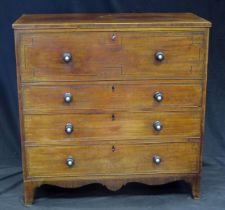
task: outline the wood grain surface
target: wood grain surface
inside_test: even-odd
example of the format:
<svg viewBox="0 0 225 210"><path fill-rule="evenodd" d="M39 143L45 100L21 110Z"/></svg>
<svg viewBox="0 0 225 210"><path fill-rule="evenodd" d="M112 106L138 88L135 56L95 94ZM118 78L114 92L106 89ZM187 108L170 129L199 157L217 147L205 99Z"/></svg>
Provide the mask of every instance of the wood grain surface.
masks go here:
<svg viewBox="0 0 225 210"><path fill-rule="evenodd" d="M191 184L193 198L200 198L200 185L205 114L207 74L209 29L211 23L191 13L124 13L122 14L63 14L41 15L24 15L13 24L15 31L15 44L17 63L17 76L22 156L23 160L24 194L25 204L32 204L36 188L44 184L49 184L65 187L78 187L93 183L100 183L111 190L117 190L127 183L134 182L139 182L150 185L167 183L172 181L183 180ZM164 127L161 131L155 131L152 124L156 121L160 121ZM66 123L73 123L74 129L70 135L65 132ZM159 103L153 97L156 91L163 94L163 100ZM72 101L68 104L64 100L64 93L72 93ZM69 62L64 62L63 57L64 53L70 53L73 59ZM67 167L66 162L69 157L74 159L75 163L74 167ZM164 58L161 62L156 59L156 52L163 52ZM157 154L161 159L161 164L155 164L152 159Z"/></svg>
<svg viewBox="0 0 225 210"><path fill-rule="evenodd" d="M43 143L47 143L55 140L76 141L76 139L97 139L101 140L112 139L117 141L127 139L143 139L157 137L157 138L164 137L186 136L191 137L200 137L201 112L160 112L138 113L116 112L111 114L81 114L47 115L24 115L24 121L25 137L26 141ZM74 132L68 135L65 131L65 125L68 123L72 123L74 127ZM164 128L160 131L155 131L152 124L156 121L160 121ZM112 114L114 114L114 121L112 118Z"/></svg>
<svg viewBox="0 0 225 210"><path fill-rule="evenodd" d="M190 78L194 79L203 77L204 48L202 48L204 37L204 33L199 32L155 31L153 32L85 32L51 33L47 33L24 34L22 40L21 53L23 53L23 67L21 70L21 77L22 81L61 81L66 80L70 81L91 80L106 80L156 78ZM66 64L63 60L63 53L71 53L72 57L72 61ZM162 51L165 55L165 59L160 62L155 59L155 54ZM113 35L116 36L115 40L111 40Z"/></svg>
<svg viewBox="0 0 225 210"><path fill-rule="evenodd" d="M91 14L80 13L76 14L40 14L24 15L13 24L14 29L51 29L58 28L62 29L73 28L88 28L86 29L99 28L101 29L118 27L123 28L130 27L135 28L148 27L174 27L172 28L181 27L210 27L211 23L208 21L193 14L189 13L113 13L95 13Z"/></svg>
<svg viewBox="0 0 225 210"><path fill-rule="evenodd" d="M146 82L116 83L114 81L102 84L90 83L86 84L60 85L61 84L53 85L23 85L23 94L24 112L29 114L36 113L61 113L82 112L89 112L93 110L100 112L104 110L110 112L118 110L121 111L136 111L164 110L168 109L173 110L178 110L182 108L199 108L202 106L201 101L202 88L201 84L178 84L174 83L162 84L154 84L150 81ZM157 91L163 94L163 100L159 103L154 99L154 95ZM68 103L64 101L64 97L65 93L72 93L72 101Z"/></svg>
<svg viewBox="0 0 225 210"><path fill-rule="evenodd" d="M26 150L28 165L28 177L51 177L64 176L66 178L70 176L111 175L147 174L158 173L197 173L199 165L198 163L199 159L199 143L182 143L139 145L120 145L119 143L114 145L110 145L74 147L73 146L37 147L28 147ZM65 164L68 157L72 157L75 162L74 166L69 167ZM161 158L161 163L158 165L153 162L153 156L158 154ZM112 150L112 146L116 147L114 151Z"/></svg>

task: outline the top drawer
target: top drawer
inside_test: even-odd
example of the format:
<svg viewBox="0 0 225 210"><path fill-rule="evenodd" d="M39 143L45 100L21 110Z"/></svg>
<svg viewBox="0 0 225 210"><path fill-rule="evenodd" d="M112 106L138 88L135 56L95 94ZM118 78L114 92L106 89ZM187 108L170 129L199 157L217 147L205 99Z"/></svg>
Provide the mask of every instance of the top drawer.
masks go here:
<svg viewBox="0 0 225 210"><path fill-rule="evenodd" d="M48 32L25 34L22 35L21 44L22 45L20 54L21 74L22 81L65 81L88 80L109 80L144 79L159 78L164 79L181 78L188 79L186 78L197 79L202 78L203 74L204 53L205 49L204 34L199 32L180 32L176 31L152 32L146 32L80 32L52 33Z"/></svg>

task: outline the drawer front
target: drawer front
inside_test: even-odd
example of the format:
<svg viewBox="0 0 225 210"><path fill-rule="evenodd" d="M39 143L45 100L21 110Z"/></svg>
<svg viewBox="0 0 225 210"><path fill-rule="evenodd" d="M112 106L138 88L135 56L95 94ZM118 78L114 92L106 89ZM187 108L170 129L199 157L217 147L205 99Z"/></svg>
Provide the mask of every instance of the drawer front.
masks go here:
<svg viewBox="0 0 225 210"><path fill-rule="evenodd" d="M203 74L204 48L204 37L203 33L171 31L158 32L90 32L46 33L24 34L22 40L21 54L23 56L20 62L22 64L21 73L22 81L30 81L34 80L41 81L58 81L67 80L71 81L80 80L98 80L154 78L202 78ZM162 56L156 57L160 51L163 53L163 60L159 61Z"/></svg>
<svg viewBox="0 0 225 210"><path fill-rule="evenodd" d="M173 137L177 136L186 137L200 137L201 112L162 112L156 113L152 112L146 113L142 112L138 113L124 112L117 112L112 114L75 114L53 115L24 115L24 121L25 137L26 141L41 143L45 143L57 141L72 141L76 142L76 140L106 140L137 139L159 138L166 137Z"/></svg>
<svg viewBox="0 0 225 210"><path fill-rule="evenodd" d="M23 86L24 98L23 96L24 111L27 113L62 113L75 111L79 111L102 110L100 109L109 110L138 110L147 111L153 109L165 109L176 110L180 108L195 108L201 106L201 98L202 88L200 84L161 84L151 85L150 82L148 84L139 83L117 84L112 83L97 85L99 84L82 84L63 86L64 85L41 86L36 85L32 86L28 85Z"/></svg>
<svg viewBox="0 0 225 210"><path fill-rule="evenodd" d="M116 175L123 174L125 175L134 174L169 173L197 173L199 170L199 158L200 148L198 143L175 143L171 144L154 144L132 145L123 145L119 144L113 145L104 145L98 146L94 145L90 146L81 146L77 147L75 146L35 147L26 147L26 153L28 173L28 177L37 177L46 176L50 177L61 176L70 176L107 175Z"/></svg>

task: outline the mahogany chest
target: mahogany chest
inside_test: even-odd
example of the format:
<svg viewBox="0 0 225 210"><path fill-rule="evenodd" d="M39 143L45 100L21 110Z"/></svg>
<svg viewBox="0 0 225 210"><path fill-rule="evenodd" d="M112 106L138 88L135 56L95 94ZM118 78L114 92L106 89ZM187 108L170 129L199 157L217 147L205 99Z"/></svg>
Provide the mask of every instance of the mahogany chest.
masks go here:
<svg viewBox="0 0 225 210"><path fill-rule="evenodd" d="M200 182L205 109L207 70L208 42L210 22L190 13L125 13L121 14L78 14L24 15L13 24L15 31L19 104L23 164L25 205L33 202L35 189L43 184L47 184L65 187L78 187L92 183L99 183L111 190L117 190L129 182L138 182L151 185L162 184L179 180L184 180L192 185L192 193L194 198L200 198Z"/></svg>

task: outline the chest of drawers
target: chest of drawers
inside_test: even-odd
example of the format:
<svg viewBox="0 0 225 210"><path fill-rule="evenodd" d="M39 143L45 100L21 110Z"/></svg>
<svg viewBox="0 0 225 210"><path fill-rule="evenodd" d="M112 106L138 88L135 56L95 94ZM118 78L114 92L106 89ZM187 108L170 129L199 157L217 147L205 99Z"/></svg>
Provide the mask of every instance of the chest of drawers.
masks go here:
<svg viewBox="0 0 225 210"><path fill-rule="evenodd" d="M63 187L78 187L92 183L99 183L111 190L117 190L127 183L132 182L138 182L151 185L162 184L179 180L184 180L191 184L193 197L197 199L200 195L200 181L206 93L208 42L210 22L189 13L166 14L156 13L144 13L134 14L81 14L47 15L24 15L14 23L16 50L18 87L24 180L24 195L26 205L33 202L35 189L44 184L56 185Z"/></svg>

